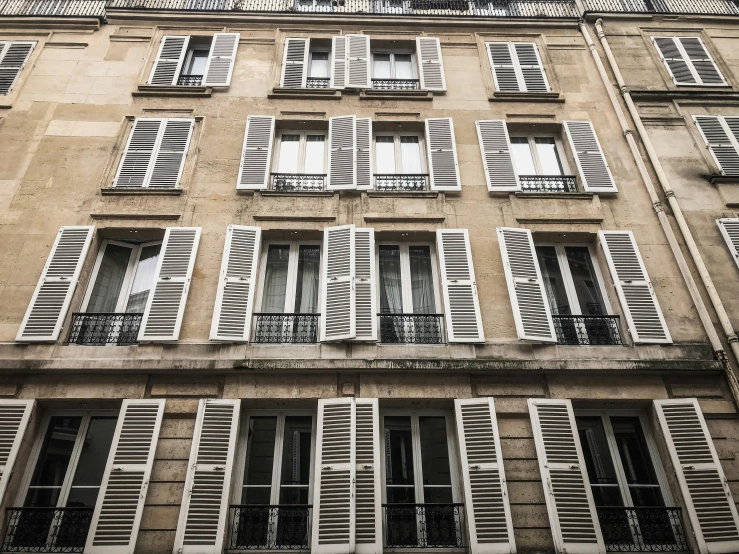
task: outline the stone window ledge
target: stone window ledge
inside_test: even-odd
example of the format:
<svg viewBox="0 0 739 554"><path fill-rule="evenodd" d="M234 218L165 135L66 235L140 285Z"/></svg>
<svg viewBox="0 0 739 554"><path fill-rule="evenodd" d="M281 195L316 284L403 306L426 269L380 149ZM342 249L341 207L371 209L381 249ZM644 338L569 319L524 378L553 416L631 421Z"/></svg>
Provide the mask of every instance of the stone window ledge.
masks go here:
<svg viewBox="0 0 739 554"><path fill-rule="evenodd" d="M490 102L525 102L529 103L533 102L544 103L564 103L565 101L564 97L558 92L537 93L523 92L506 92L496 91L489 99Z"/></svg>
<svg viewBox="0 0 739 554"><path fill-rule="evenodd" d="M342 96L342 91L335 89L319 89L297 88L291 88L275 87L272 92L267 95L269 99L293 99L297 98L302 99L332 99L340 100Z"/></svg>
<svg viewBox="0 0 739 554"><path fill-rule="evenodd" d="M402 100L425 101L432 101L434 96L433 91L419 90L384 90L362 89L359 94L360 100Z"/></svg>
<svg viewBox="0 0 739 554"><path fill-rule="evenodd" d="M528 199L526 198L535 199L548 199L552 198L561 199L586 200L592 200L595 193L589 193L585 192L579 193L529 193L518 191L514 193L517 198Z"/></svg>
<svg viewBox="0 0 739 554"><path fill-rule="evenodd" d="M258 192L263 196L268 197L288 197L292 196L299 197L334 197L334 191L286 191L264 190L248 191L243 189L238 191L239 193Z"/></svg>
<svg viewBox="0 0 739 554"><path fill-rule="evenodd" d="M730 176L726 175L718 174L712 174L707 177L708 181L713 185L735 185L739 184L739 175Z"/></svg>
<svg viewBox="0 0 739 554"><path fill-rule="evenodd" d="M132 92L132 96L137 97L187 97L191 98L208 97L212 97L212 87L198 86L180 86L142 85L138 85L138 89Z"/></svg>
<svg viewBox="0 0 739 554"><path fill-rule="evenodd" d="M410 191L401 191L391 192L387 191L367 190L366 192L368 197L373 198L437 198L441 191L420 191L416 192Z"/></svg>
<svg viewBox="0 0 739 554"><path fill-rule="evenodd" d="M134 187L101 187L101 195L106 196L172 196L180 196L184 193L182 188L162 189L155 188Z"/></svg>

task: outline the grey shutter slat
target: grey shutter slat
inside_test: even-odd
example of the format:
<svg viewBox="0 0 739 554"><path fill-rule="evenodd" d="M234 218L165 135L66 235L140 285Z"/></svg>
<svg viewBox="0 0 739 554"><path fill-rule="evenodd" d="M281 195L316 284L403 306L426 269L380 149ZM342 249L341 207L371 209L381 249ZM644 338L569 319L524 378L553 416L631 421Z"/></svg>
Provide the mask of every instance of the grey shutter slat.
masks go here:
<svg viewBox="0 0 739 554"><path fill-rule="evenodd" d="M0 95L8 94L12 88L26 63L36 43L34 42L10 42L5 50L4 56L2 55L3 49L3 43L0 43L0 76Z"/></svg>
<svg viewBox="0 0 739 554"><path fill-rule="evenodd" d="M169 118L164 121L164 127L161 139L154 155L153 165L148 184L150 188L177 188L181 177L195 121L191 119L183 119Z"/></svg>
<svg viewBox="0 0 739 554"><path fill-rule="evenodd" d="M672 340L651 282L648 275L632 232L628 231L599 231L599 236L631 335L635 343L671 343Z"/></svg>
<svg viewBox="0 0 739 554"><path fill-rule="evenodd" d="M284 55L280 86L286 88L305 88L306 84L309 50L309 39L305 38L286 38L284 46Z"/></svg>
<svg viewBox="0 0 739 554"><path fill-rule="evenodd" d="M19 342L52 342L58 339L89 248L92 241L94 230L94 226L66 226L60 228L34 292L16 338Z"/></svg>
<svg viewBox="0 0 739 554"><path fill-rule="evenodd" d="M687 56L687 58L692 65L695 72L703 85L722 86L726 85L725 80L704 45L700 37L676 37L682 46Z"/></svg>
<svg viewBox="0 0 739 554"><path fill-rule="evenodd" d="M275 126L275 116L259 116L249 115L247 120L238 180L237 189L268 189L269 169L274 138Z"/></svg>
<svg viewBox="0 0 739 554"><path fill-rule="evenodd" d="M503 92L522 92L523 90L519 82L515 66L510 42L490 42L486 44L488 56L494 79L496 90Z"/></svg>
<svg viewBox="0 0 739 554"><path fill-rule="evenodd" d="M160 44L160 48L153 66L149 80L149 84L156 85L176 85L187 50L190 38L189 36L163 36Z"/></svg>
<svg viewBox="0 0 739 554"><path fill-rule="evenodd" d="M693 74L689 65L673 37L653 37L652 39L675 84L697 84L697 81Z"/></svg>
<svg viewBox="0 0 739 554"><path fill-rule="evenodd" d="M369 399L357 398L356 403L356 429L355 442L356 482L355 501L356 521L355 530L356 554L383 554L382 513L382 494L380 468L379 404L376 398Z"/></svg>
<svg viewBox="0 0 739 554"><path fill-rule="evenodd" d="M739 267L739 218L722 218L717 220L720 231L725 240L735 262Z"/></svg>
<svg viewBox="0 0 739 554"><path fill-rule="evenodd" d="M235 63L235 59L240 37L240 33L215 33L213 39L204 74L203 86L229 86L231 79Z"/></svg>
<svg viewBox="0 0 739 554"><path fill-rule="evenodd" d="M521 189L517 173L514 167L509 136L506 123L501 120L487 120L485 121L476 121L476 125L487 185L490 192L503 191L517 191Z"/></svg>
<svg viewBox="0 0 739 554"><path fill-rule="evenodd" d="M446 91L446 85L442 55L441 54L440 42L438 38L424 37L416 37L416 49L419 62L420 85L422 89L433 91Z"/></svg>
<svg viewBox="0 0 739 554"><path fill-rule="evenodd" d="M728 176L739 175L739 151L736 146L736 142L739 138L739 118L730 118L731 126L725 125L728 121L719 116L699 115L693 117L714 161L722 174ZM730 134L734 134L735 140L731 140Z"/></svg>
<svg viewBox="0 0 739 554"><path fill-rule="evenodd" d="M372 138L372 122L371 118L356 118L356 171L357 189L366 190L373 188Z"/></svg>
<svg viewBox="0 0 739 554"><path fill-rule="evenodd" d="M355 341L377 341L377 286L375 264L375 252L374 229L370 228L355 228L354 233L355 265L355 308L356 334Z"/></svg>
<svg viewBox="0 0 739 554"><path fill-rule="evenodd" d="M8 483L13 472L15 462L35 407L35 400L25 400L3 399L0 402L0 501L4 501Z"/></svg>
<svg viewBox="0 0 739 554"><path fill-rule="evenodd" d="M739 551L739 518L735 503L697 399L654 400L654 405L680 487L687 514L690 519L699 552L711 554L734 553Z"/></svg>
<svg viewBox="0 0 739 554"><path fill-rule="evenodd" d="M541 476L555 549L557 553L578 554L605 554L605 548L596 511L570 400L529 399L528 404Z"/></svg>
<svg viewBox="0 0 739 554"><path fill-rule="evenodd" d="M240 400L200 399L180 513L173 551L183 554L221 554L224 549L224 537L229 511L229 498L240 412Z"/></svg>
<svg viewBox="0 0 739 554"><path fill-rule="evenodd" d="M617 192L617 188L606 159L591 121L564 121L563 123L581 178L584 190L588 192Z"/></svg>
<svg viewBox="0 0 739 554"><path fill-rule="evenodd" d="M162 128L167 120L156 118L137 118L134 122L124 151L121 160L117 174L113 184L114 187L142 187L147 185L154 155L159 142Z"/></svg>
<svg viewBox="0 0 739 554"><path fill-rule="evenodd" d="M425 120L425 129L431 185L431 190L448 191L461 191L461 185L453 123L452 118L431 118Z"/></svg>
<svg viewBox="0 0 739 554"><path fill-rule="evenodd" d="M519 69L521 73L525 87L526 92L548 92L550 89L538 49L535 43L521 42L515 42L513 46L517 57Z"/></svg>
<svg viewBox="0 0 739 554"><path fill-rule="evenodd" d="M330 88L335 89L344 89L346 80L346 36L334 36L332 39L332 47L330 69Z"/></svg>
<svg viewBox="0 0 739 554"><path fill-rule="evenodd" d="M357 181L356 176L357 164L356 117L352 115L329 118L329 147L328 190L355 189Z"/></svg>
<svg viewBox="0 0 739 554"><path fill-rule="evenodd" d="M351 34L346 36L346 79L345 86L348 88L371 88L370 71L370 37L367 35L355 35Z"/></svg>
<svg viewBox="0 0 739 554"><path fill-rule="evenodd" d="M557 338L532 237L531 231L527 229L499 227L497 231L499 243L518 339L548 342L556 342Z"/></svg>
<svg viewBox="0 0 739 554"><path fill-rule="evenodd" d="M354 225L324 228L323 246L324 254L321 261L321 314L320 337L321 342L353 339L356 335L355 295L355 246Z"/></svg>

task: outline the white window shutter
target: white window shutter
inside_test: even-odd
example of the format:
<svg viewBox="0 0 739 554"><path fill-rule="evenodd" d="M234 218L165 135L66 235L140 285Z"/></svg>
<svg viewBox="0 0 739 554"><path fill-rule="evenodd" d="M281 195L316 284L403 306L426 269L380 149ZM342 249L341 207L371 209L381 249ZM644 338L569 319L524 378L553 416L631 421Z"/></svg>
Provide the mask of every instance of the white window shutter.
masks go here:
<svg viewBox="0 0 739 554"><path fill-rule="evenodd" d="M14 470L14 465L22 442L35 407L35 400L25 400L3 399L0 402L0 446L0 502L4 501L4 496L10 478Z"/></svg>
<svg viewBox="0 0 739 554"><path fill-rule="evenodd" d="M346 36L334 36L332 39L332 48L330 64L330 88L335 89L341 89L345 88L346 80L347 53Z"/></svg>
<svg viewBox="0 0 739 554"><path fill-rule="evenodd" d="M356 171L357 189L362 190L368 190L373 188L373 170L372 145L372 122L371 118L356 118L356 144L357 148L356 157Z"/></svg>
<svg viewBox="0 0 739 554"><path fill-rule="evenodd" d="M519 339L546 342L556 342L557 340L550 309L531 233L529 229L500 227L497 230L499 243L517 334Z"/></svg>
<svg viewBox="0 0 739 554"><path fill-rule="evenodd" d="M416 37L416 53L418 57L419 65L420 85L421 89L433 91L446 91L446 85L444 69L439 39L430 37Z"/></svg>
<svg viewBox="0 0 739 554"><path fill-rule="evenodd" d="M445 325L449 343L484 343L485 341L468 232L468 229L437 229L436 237L446 318Z"/></svg>
<svg viewBox="0 0 739 554"><path fill-rule="evenodd" d="M139 342L177 341L181 326L201 232L201 227L169 227L166 231L155 273L154 284L148 297L142 320L138 338Z"/></svg>
<svg viewBox="0 0 739 554"><path fill-rule="evenodd" d="M8 94L12 88L26 63L36 43L37 42L19 42L15 41L7 43L0 43L0 95Z"/></svg>
<svg viewBox="0 0 739 554"><path fill-rule="evenodd" d="M580 174L584 190L588 192L617 192L617 188L606 159L591 121L563 121L565 131Z"/></svg>
<svg viewBox="0 0 739 554"><path fill-rule="evenodd" d="M227 230L214 312L210 335L210 340L234 341L249 341L250 331L255 292L257 271L261 241L261 228L229 224Z"/></svg>
<svg viewBox="0 0 739 554"><path fill-rule="evenodd" d="M100 490L94 511L84 552L88 554L130 554L134 552L151 473L165 405L165 399L124 400L118 419Z"/></svg>
<svg viewBox="0 0 739 554"><path fill-rule="evenodd" d="M356 478L355 495L356 524L355 529L356 554L383 554L382 494L379 419L379 407L377 398L365 399L359 397L356 401L356 423L355 446Z"/></svg>
<svg viewBox="0 0 739 554"><path fill-rule="evenodd" d="M377 283L375 263L375 251L374 228L355 228L354 233L355 265L355 308L356 334L355 341L377 341L378 337L377 326L378 316Z"/></svg>
<svg viewBox="0 0 739 554"><path fill-rule="evenodd" d="M739 518L735 503L697 399L654 400L655 409L681 491L687 514L690 519L699 552L709 554L732 553L739 552Z"/></svg>
<svg viewBox="0 0 739 554"><path fill-rule="evenodd" d="M285 38L283 63L280 84L281 87L288 88L306 88L309 49L309 39L305 38L289 38Z"/></svg>
<svg viewBox="0 0 739 554"><path fill-rule="evenodd" d="M229 86L232 76L240 37L240 33L215 33L212 42L204 74L203 85L207 86L224 87Z"/></svg>
<svg viewBox="0 0 739 554"><path fill-rule="evenodd" d="M466 514L470 543L470 554L509 554L516 551L512 520L495 409L493 398L455 399L455 408L462 472Z"/></svg>
<svg viewBox="0 0 739 554"><path fill-rule="evenodd" d="M461 183L459 173L459 168L454 130L452 118L431 118L425 120L425 129L431 185L431 190L446 191L461 191Z"/></svg>
<svg viewBox="0 0 739 554"><path fill-rule="evenodd" d="M717 66L705 47L700 37L675 37L682 47L700 83L704 85L717 86L724 86L727 84Z"/></svg>
<svg viewBox="0 0 739 554"><path fill-rule="evenodd" d="M353 397L324 399L318 401L318 412L314 487L312 537L312 554L343 554L355 552L355 512L354 489L356 471L355 450L356 416L356 402Z"/></svg>
<svg viewBox="0 0 739 554"><path fill-rule="evenodd" d="M355 292L355 241L354 224L335 227L324 228L323 253L321 264L321 314L320 337L321 342L354 339L356 335Z"/></svg>
<svg viewBox="0 0 739 554"><path fill-rule="evenodd" d="M516 191L521 190L520 184L511 153L511 145L506 123L502 120L486 120L484 121L476 121L476 125L487 185L490 192L507 191Z"/></svg>
<svg viewBox="0 0 739 554"><path fill-rule="evenodd" d="M352 115L329 118L329 161L327 190L336 190L355 189L357 182L356 174L357 164L356 116Z"/></svg>
<svg viewBox="0 0 739 554"><path fill-rule="evenodd" d="M724 118L719 116L700 115L692 116L721 174L729 176L735 176L739 175L739 124L739 118Z"/></svg>
<svg viewBox="0 0 739 554"><path fill-rule="evenodd" d="M247 119L244 141L237 185L237 189L267 189L270 172L270 164L275 132L275 117L250 115Z"/></svg>
<svg viewBox="0 0 739 554"><path fill-rule="evenodd" d="M652 37L652 40L656 47L675 84L680 85L685 85L698 84L697 80L692 71L682 51L674 37Z"/></svg>
<svg viewBox="0 0 739 554"><path fill-rule="evenodd" d="M487 42L486 47L488 58L491 67L496 90L503 92L525 92L522 86L519 82L518 74L515 63L514 54L511 50L512 44L509 42Z"/></svg>
<svg viewBox="0 0 739 554"><path fill-rule="evenodd" d="M530 42L515 42L513 46L517 59L519 69L523 83L525 92L549 92L550 88L537 45Z"/></svg>
<svg viewBox="0 0 739 554"><path fill-rule="evenodd" d="M580 443L573 411L570 400L540 399L529 399L528 404L547 509L556 552L571 554L605 554L605 548Z"/></svg>
<svg viewBox="0 0 739 554"><path fill-rule="evenodd" d="M174 551L183 554L221 554L224 550L224 539L229 511L229 498L240 415L240 400L230 400L200 399L198 410L175 541Z"/></svg>
<svg viewBox="0 0 739 554"><path fill-rule="evenodd" d="M164 126L160 142L154 156L153 164L148 184L152 188L177 188L181 177L194 125L194 119L169 118L164 120Z"/></svg>
<svg viewBox="0 0 739 554"><path fill-rule="evenodd" d="M161 131L167 119L155 118L138 118L134 121L113 185L115 187L143 187L148 185L153 160L161 138Z"/></svg>
<svg viewBox="0 0 739 554"><path fill-rule="evenodd" d="M739 218L722 218L717 220L717 223L735 262L739 267Z"/></svg>
<svg viewBox="0 0 739 554"><path fill-rule="evenodd" d="M371 88L370 69L370 37L366 35L351 34L346 36L346 79L345 86L348 88Z"/></svg>
<svg viewBox="0 0 739 554"><path fill-rule="evenodd" d="M630 332L635 343L673 343L658 301L645 267L632 231L598 231L599 236Z"/></svg>
<svg viewBox="0 0 739 554"><path fill-rule="evenodd" d="M150 75L149 84L154 85L176 85L178 80L187 50L190 38L189 36L163 36L161 41L159 50Z"/></svg>
<svg viewBox="0 0 739 554"><path fill-rule="evenodd" d="M95 228L91 226L66 226L60 228L34 292L16 338L20 342L55 342L59 337L66 314L79 279L80 273L92 240Z"/></svg>

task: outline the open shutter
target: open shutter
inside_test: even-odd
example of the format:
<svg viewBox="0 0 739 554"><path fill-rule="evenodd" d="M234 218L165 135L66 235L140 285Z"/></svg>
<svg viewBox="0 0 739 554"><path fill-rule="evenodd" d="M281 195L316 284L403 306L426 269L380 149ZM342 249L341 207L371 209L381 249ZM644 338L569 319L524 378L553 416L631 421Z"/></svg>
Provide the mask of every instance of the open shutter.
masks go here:
<svg viewBox="0 0 739 554"><path fill-rule="evenodd" d="M176 85L182 67L190 37L188 36L163 36L157 56L153 66L149 80L149 84L156 85Z"/></svg>
<svg viewBox="0 0 739 554"><path fill-rule="evenodd" d="M570 400L538 399L529 399L528 404L534 436L541 478L543 484L548 514L556 552L571 554L605 554L605 548L596 511Z"/></svg>
<svg viewBox="0 0 739 554"><path fill-rule="evenodd" d="M134 122L124 151L122 155L120 165L113 186L118 187L142 187L148 184L150 169L160 138L160 132L167 119L156 118L137 118Z"/></svg>
<svg viewBox="0 0 739 554"><path fill-rule="evenodd" d="M496 90L503 92L523 92L524 90L522 86L519 82L510 42L487 42L486 46L495 84Z"/></svg>
<svg viewBox="0 0 739 554"><path fill-rule="evenodd" d="M674 37L653 37L652 39L675 84L680 85L685 85L698 84L697 80L692 71L682 51L676 42Z"/></svg>
<svg viewBox="0 0 739 554"><path fill-rule="evenodd" d="M148 186L152 188L177 188L179 183L187 153L194 123L192 119L167 118L164 122L164 128L161 140L154 156L153 166Z"/></svg>
<svg viewBox="0 0 739 554"><path fill-rule="evenodd" d="M496 416L493 398L455 399L455 408L464 490L466 517L470 540L470 554L509 554L516 551L510 508Z"/></svg>
<svg viewBox="0 0 739 554"><path fill-rule="evenodd" d="M477 130L487 185L490 192L507 191L517 191L521 189L513 161L509 136L506 123L501 120L488 120L484 121L476 121Z"/></svg>
<svg viewBox="0 0 739 554"><path fill-rule="evenodd" d="M166 231L156 269L153 289L149 295L141 324L138 340L142 342L157 341L174 341L178 339L201 232L201 227L169 227Z"/></svg>
<svg viewBox="0 0 739 554"><path fill-rule="evenodd" d="M419 62L420 86L423 90L440 91L446 91L446 83L439 39L428 37L416 37L416 50Z"/></svg>
<svg viewBox="0 0 739 554"><path fill-rule="evenodd" d="M36 43L34 42L11 42L7 43L0 43L0 95L5 95L11 90L29 57Z"/></svg>
<svg viewBox="0 0 739 554"><path fill-rule="evenodd" d="M430 171L431 189L442 191L461 191L461 186L453 123L452 118L431 118L425 120L425 129Z"/></svg>
<svg viewBox="0 0 739 554"><path fill-rule="evenodd" d="M468 233L467 229L437 229L436 238L441 274L448 340L451 343L481 343L485 342Z"/></svg>
<svg viewBox="0 0 739 554"><path fill-rule="evenodd" d="M343 554L355 552L355 513L354 488L356 469L355 454L356 402L354 398L323 399L318 401L318 414L313 508L312 543L311 553L316 554Z"/></svg>
<svg viewBox="0 0 739 554"><path fill-rule="evenodd" d="M739 552L739 519L735 503L697 399L654 400L654 405L680 487L687 514L690 519L699 552L708 554L731 553Z"/></svg>
<svg viewBox="0 0 739 554"><path fill-rule="evenodd" d="M499 243L518 339L548 342L556 342L557 338L532 237L531 231L527 229L499 227L497 231Z"/></svg>
<svg viewBox="0 0 739 554"><path fill-rule="evenodd" d="M598 233L630 332L635 343L671 343L672 339L668 330L658 301L633 235L632 231L599 231Z"/></svg>
<svg viewBox="0 0 739 554"><path fill-rule="evenodd" d="M356 117L352 115L329 118L329 158L328 181L327 190L356 189L356 174L357 164Z"/></svg>
<svg viewBox="0 0 739 554"><path fill-rule="evenodd" d="M4 496L22 442L35 406L35 400L20 400L2 399L0 405L0 502L4 501Z"/></svg>
<svg viewBox="0 0 739 554"><path fill-rule="evenodd" d="M321 327L320 331L321 341L335 341L355 338L356 332L355 301L355 242L354 225L325 228L323 244L324 252L321 263Z"/></svg>
<svg viewBox="0 0 739 554"><path fill-rule="evenodd" d="M236 54L239 45L240 33L215 33L212 42L204 74L203 86L229 87L234 67Z"/></svg>
<svg viewBox="0 0 739 554"><path fill-rule="evenodd" d="M693 117L700 132L721 174L729 176L739 175L739 153L736 142L739 138L739 118L724 119L718 116L700 115ZM733 130L727 123L732 122ZM732 135L736 136L732 142Z"/></svg>
<svg viewBox="0 0 739 554"><path fill-rule="evenodd" d="M570 146L575 158L582 182L585 191L597 193L602 192L617 192L617 188L592 124L588 121L563 121Z"/></svg>
<svg viewBox="0 0 739 554"><path fill-rule="evenodd" d="M93 237L94 226L68 226L60 228L15 340L25 342L53 342L58 339L68 309L79 278L82 267Z"/></svg>
<svg viewBox="0 0 739 554"><path fill-rule="evenodd" d="M525 42L517 42L513 44L518 63L518 69L520 70L523 83L526 92L548 92L550 89L538 49L535 43Z"/></svg>
<svg viewBox="0 0 739 554"><path fill-rule="evenodd" d="M370 37L367 35L359 35L351 34L346 36L347 53L346 60L346 79L345 86L348 88L371 88L370 69Z"/></svg>
<svg viewBox="0 0 739 554"><path fill-rule="evenodd" d="M355 265L355 308L356 334L355 341L377 341L377 286L375 264L375 252L374 229L370 228L355 228L354 233Z"/></svg>
<svg viewBox="0 0 739 554"><path fill-rule="evenodd" d="M240 412L240 400L224 400L200 399L197 416L174 547L174 551L183 554L222 554L224 537L229 510L229 497Z"/></svg>
<svg viewBox="0 0 739 554"><path fill-rule="evenodd" d="M124 400L119 416L96 505L94 511L84 552L88 554L130 554L134 552L141 518L145 502L165 404L165 399L143 399L139 400Z"/></svg>
<svg viewBox="0 0 739 554"><path fill-rule="evenodd" d="M281 87L290 88L306 88L309 49L309 39L305 38L286 38L284 46L284 55L280 85Z"/></svg>
<svg viewBox="0 0 739 554"><path fill-rule="evenodd" d="M268 189L269 169L275 129L275 116L257 116L249 115L247 120L238 180L237 189Z"/></svg>
<svg viewBox="0 0 739 554"><path fill-rule="evenodd" d="M739 267L739 218L724 218L716 220L722 235L724 238L735 262Z"/></svg>
<svg viewBox="0 0 739 554"><path fill-rule="evenodd" d="M381 504L382 494L380 468L380 450L379 413L378 398L367 399L357 398L356 403L356 460L356 489L355 494L356 526L355 530L356 554L383 554L382 518Z"/></svg>
<svg viewBox="0 0 739 554"><path fill-rule="evenodd" d="M372 138L372 122L371 118L356 118L356 145L357 149L356 158L356 171L357 189L364 190L368 190L373 188Z"/></svg>
<svg viewBox="0 0 739 554"><path fill-rule="evenodd" d="M237 341L249 341L256 282L256 278L261 240L261 228L229 224L227 231L220 276L210 335L210 340Z"/></svg>
<svg viewBox="0 0 739 554"><path fill-rule="evenodd" d="M335 89L344 89L346 80L346 67L347 63L346 56L346 36L334 36L332 39L332 47L330 67L330 88Z"/></svg>
<svg viewBox="0 0 739 554"><path fill-rule="evenodd" d="M719 70L704 45L700 37L676 37L676 39L681 45L700 83L704 85L719 86L724 86L727 84Z"/></svg>

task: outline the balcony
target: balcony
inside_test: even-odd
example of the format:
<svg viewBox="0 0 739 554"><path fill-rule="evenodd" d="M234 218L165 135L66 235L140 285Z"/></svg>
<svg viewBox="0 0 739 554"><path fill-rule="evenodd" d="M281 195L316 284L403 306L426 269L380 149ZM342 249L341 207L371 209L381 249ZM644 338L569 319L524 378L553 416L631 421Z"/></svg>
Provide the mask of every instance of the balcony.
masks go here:
<svg viewBox="0 0 739 554"><path fill-rule="evenodd" d="M231 505L230 510L230 529L226 547L226 551L253 550L305 550L310 548L309 541L309 529L312 509L312 505Z"/></svg>
<svg viewBox="0 0 739 554"><path fill-rule="evenodd" d="M380 342L391 344L443 344L443 314L386 314L380 313L379 320Z"/></svg>
<svg viewBox="0 0 739 554"><path fill-rule="evenodd" d="M83 552L93 515L93 508L47 508L27 507L19 508L15 507L6 509L6 527L0 551L4 553L17 552L55 553L59 552L70 553Z"/></svg>
<svg viewBox="0 0 739 554"><path fill-rule="evenodd" d="M177 85L182 86L201 86L203 79L203 75L180 75L178 79Z"/></svg>
<svg viewBox="0 0 739 554"><path fill-rule="evenodd" d="M375 190L385 192L421 192L429 190L429 178L428 174L374 174L375 186Z"/></svg>
<svg viewBox="0 0 739 554"><path fill-rule="evenodd" d="M307 77L306 82L306 88L311 89L322 89L329 88L330 80L329 78L325 78Z"/></svg>
<svg viewBox="0 0 739 554"><path fill-rule="evenodd" d="M464 525L463 512L463 504L383 504L384 525L385 533L385 547L390 548L464 548L463 529Z"/></svg>
<svg viewBox="0 0 739 554"><path fill-rule="evenodd" d="M596 507L598 517L607 552L629 552L633 553L660 552L692 552L685 536L681 516L681 508L677 507Z"/></svg>
<svg viewBox="0 0 739 554"><path fill-rule="evenodd" d="M80 17L92 17L103 18L105 14L106 0L0 0L0 15L7 16L27 16Z"/></svg>
<svg viewBox="0 0 739 554"><path fill-rule="evenodd" d="M372 79L372 90L420 90L420 80L416 79Z"/></svg>
<svg viewBox="0 0 739 554"><path fill-rule="evenodd" d="M601 315L590 316L576 315L561 315L553 314L552 316L557 338L557 344L564 345L580 345L585 346L608 345L622 345L619 327L619 316Z"/></svg>
<svg viewBox="0 0 739 554"><path fill-rule="evenodd" d="M546 194L563 193L578 193L576 177L572 175L560 176L519 175L519 180L521 187L521 192L526 193L542 193Z"/></svg>
<svg viewBox="0 0 739 554"><path fill-rule="evenodd" d="M586 12L600 13L604 12L623 13L687 14L739 15L739 3L735 0L583 0L584 8Z"/></svg>
<svg viewBox="0 0 739 554"><path fill-rule="evenodd" d="M312 313L294 313L290 314L280 313L256 313L254 317L254 336L251 342L266 344L290 343L295 344L311 344L317 342L318 326L320 314Z"/></svg>
<svg viewBox="0 0 739 554"><path fill-rule="evenodd" d="M326 190L326 174L298 174L276 173L271 173L271 189L275 191L284 192L321 192Z"/></svg>
<svg viewBox="0 0 739 554"><path fill-rule="evenodd" d="M73 313L70 333L67 340L67 344L72 344L92 346L111 345L134 345L138 343L138 335L143 315L142 313Z"/></svg>

